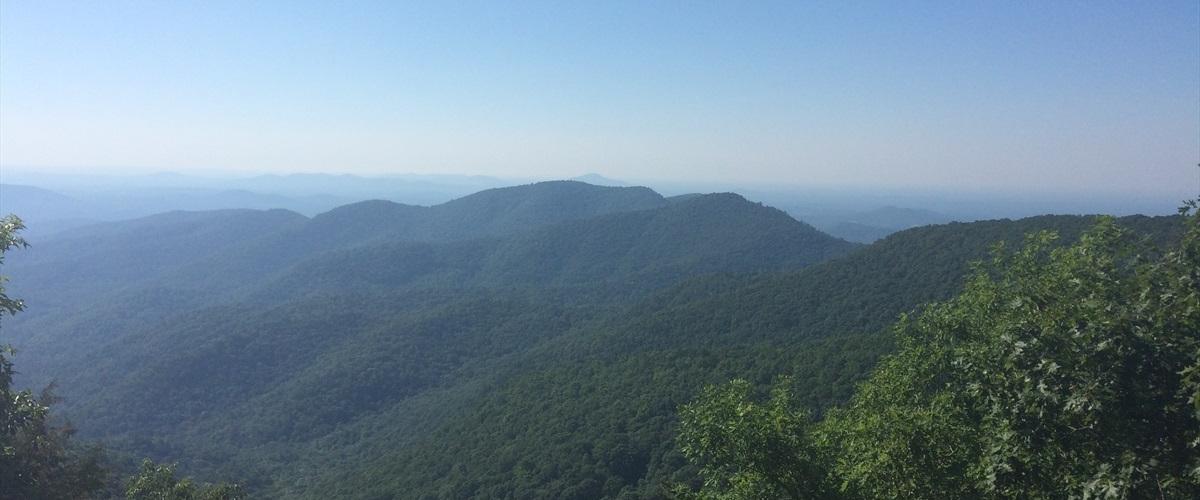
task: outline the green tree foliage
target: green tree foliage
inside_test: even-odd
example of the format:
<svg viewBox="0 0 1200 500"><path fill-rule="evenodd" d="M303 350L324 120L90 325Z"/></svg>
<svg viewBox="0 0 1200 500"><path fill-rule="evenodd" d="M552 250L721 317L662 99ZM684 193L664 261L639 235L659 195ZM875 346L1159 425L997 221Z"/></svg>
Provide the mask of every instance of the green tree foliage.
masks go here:
<svg viewBox="0 0 1200 500"><path fill-rule="evenodd" d="M823 496L828 488L825 479L823 458L819 448L812 443L811 420L806 412L793 408L787 382L777 384L768 402L760 405L750 401L751 384L744 380L735 380L727 385L707 387L696 402L682 407L678 439L683 453L691 461L703 464L700 472L704 480L704 488L698 498L817 498ZM688 496L686 491L675 491L682 496Z"/></svg>
<svg viewBox="0 0 1200 500"><path fill-rule="evenodd" d="M239 486L226 483L212 484L197 484L190 478L176 478L176 465L161 465L147 459L142 462L140 472L127 480L125 494L129 500L238 500L247 498Z"/></svg>
<svg viewBox="0 0 1200 500"><path fill-rule="evenodd" d="M86 498L100 491L104 484L105 472L100 465L99 451L95 448L79 449L70 443L71 427L52 424L49 414L49 405L54 401L48 390L39 397L27 390L15 390L12 386L14 371L10 357L14 351L6 345L0 345L0 499L71 499ZM18 234L24 227L21 220L14 216L0 218L0 265L7 250L25 247L26 243ZM3 286L5 278L0 275L0 319L23 310L23 301L8 297Z"/></svg>
<svg viewBox="0 0 1200 500"><path fill-rule="evenodd" d="M27 246L27 242L17 234L25 228L21 219L13 215L0 218L0 264L2 266L5 252L15 248L23 248ZM8 297L4 290L4 284L8 279L4 276L0 276L0 318L7 314L11 315L23 310L23 304L21 300Z"/></svg>
<svg viewBox="0 0 1200 500"><path fill-rule="evenodd" d="M836 485L833 494L851 498L1200 498L1200 415L1197 411L1198 349L1200 345L1200 214L1186 215L1187 231L1179 244L1165 254L1143 245L1109 219L1103 219L1070 247L1056 247L1053 232L1031 234L1024 248L1010 253L998 247L989 265L977 265L961 294L896 324L898 352L885 359L844 408L831 411L818 425L780 424L805 421L802 411L783 415L787 396L778 393L765 404L752 403L742 382L706 390L701 399L682 408L681 448L707 474L699 494L715 497L758 498L765 496L816 498L821 494L770 488L781 482ZM796 478L793 467L774 469L763 465L765 450L780 450L792 460L825 467ZM806 438L794 433L810 427Z"/></svg>

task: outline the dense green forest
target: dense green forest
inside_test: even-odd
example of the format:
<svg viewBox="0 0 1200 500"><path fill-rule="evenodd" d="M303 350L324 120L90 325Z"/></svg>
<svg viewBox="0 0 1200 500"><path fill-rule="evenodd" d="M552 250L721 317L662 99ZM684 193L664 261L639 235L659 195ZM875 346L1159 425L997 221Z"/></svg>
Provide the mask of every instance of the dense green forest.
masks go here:
<svg viewBox="0 0 1200 500"><path fill-rule="evenodd" d="M886 331L899 315L925 302L949 298L961 288L970 261L985 258L995 241L1021 242L1027 233L1048 229L1061 231L1060 244L1076 240L1097 219L1085 217L1042 217L1016 221L997 221L923 228L899 234L849 256L793 273L698 278L647 298L618 315L539 346L508 377L484 390L466 415L456 415L431 436L413 445L374 451L367 467L352 467L319 483L316 496L366 491L381 498L397 491L412 492L414 497L662 497L677 483L693 481L698 470L682 456L675 444L676 409L696 395L701 386L744 377L760 387L770 386L780 374L789 376L791 390L801 405L819 411L850 398L855 386L893 344ZM1177 239L1181 229L1176 218L1128 218L1121 222L1163 240ZM364 424L349 433L375 432ZM512 474L514 467L526 471L525 477ZM848 286L860 293L840 292Z"/></svg>
<svg viewBox="0 0 1200 500"><path fill-rule="evenodd" d="M123 495L128 499L149 500L235 500L246 497L239 485L224 484L198 484L190 478L178 478L173 465L160 465L144 459L139 471L124 481L124 490L110 469L102 447L71 440L75 429L51 414L50 405L57 401L49 387L39 395L13 387L14 364L10 358L15 352L9 345L0 344L0 500L56 499L71 500L97 497L113 498ZM25 227L21 219L11 215L0 219L0 266L7 251L28 247L27 243L20 234ZM0 320L24 310L24 301L8 296L3 285L8 278L0 274Z"/></svg>
<svg viewBox="0 0 1200 500"><path fill-rule="evenodd" d="M1055 232L1035 233L1016 251L997 250L989 263L975 268L962 294L901 319L894 328L899 351L886 357L846 404L815 421L786 383L778 383L765 402L752 396L754 386L743 379L705 389L698 400L683 407L678 440L685 455L701 467L702 485L696 492L681 486L675 493L684 498L1196 498L1200 491L1200 215L1191 214L1182 241L1165 254L1132 240L1128 231L1104 219L1069 248L1054 248Z"/></svg>
<svg viewBox="0 0 1200 500"><path fill-rule="evenodd" d="M1071 245L1098 221L1096 217L1053 216L920 227L862 246L832 238L778 211L727 193L666 199L645 188L613 188L559 182L492 190L429 208L368 201L309 218L285 211L180 212L74 230L10 255L11 292L30 306L5 324L4 335L21 350L17 386L37 388L55 380L65 400L53 408L78 426L80 440L104 444L108 468L148 478L175 478L174 468L138 464L146 456L205 481L232 480L254 496L314 498L656 498L699 488L706 478L725 486L706 457L678 446L679 409L705 406L693 402L705 386L743 379L742 395L774 386L788 394L786 408L808 408L805 419L834 419L880 360L900 346L888 331L898 316L959 294L974 261L986 258L996 242L1021 243L1027 234L1050 229L1060 236L1047 246ZM1116 222L1150 250L1177 242L1185 232L1181 217L1129 217Z"/></svg>

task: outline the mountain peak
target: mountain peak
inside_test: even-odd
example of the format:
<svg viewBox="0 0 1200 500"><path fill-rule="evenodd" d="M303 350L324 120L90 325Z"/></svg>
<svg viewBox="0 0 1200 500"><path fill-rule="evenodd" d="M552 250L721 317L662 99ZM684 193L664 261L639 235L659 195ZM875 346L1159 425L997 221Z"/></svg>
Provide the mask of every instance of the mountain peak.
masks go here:
<svg viewBox="0 0 1200 500"><path fill-rule="evenodd" d="M589 173L585 174L571 179L571 180L599 186L622 187L629 186L629 184L622 181L606 177L596 173Z"/></svg>

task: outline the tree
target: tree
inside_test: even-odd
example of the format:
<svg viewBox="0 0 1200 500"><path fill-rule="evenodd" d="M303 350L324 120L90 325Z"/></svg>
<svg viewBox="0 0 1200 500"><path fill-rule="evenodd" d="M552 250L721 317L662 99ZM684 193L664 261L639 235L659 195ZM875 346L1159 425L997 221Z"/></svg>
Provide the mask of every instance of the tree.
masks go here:
<svg viewBox="0 0 1200 500"><path fill-rule="evenodd" d="M147 459L142 462L140 472L127 481L125 493L127 498L133 500L237 500L247 498L239 486L225 483L213 484L197 484L190 478L177 478L175 465L159 465Z"/></svg>
<svg viewBox="0 0 1200 500"><path fill-rule="evenodd" d="M846 498L1200 498L1200 255L1200 217L1193 202L1181 210L1187 229L1178 245L1164 253L1135 240L1110 219L1104 219L1070 247L1057 247L1054 233L1031 234L1023 248L1013 254L998 247L990 263L977 265L961 295L944 303L930 305L913 318L903 317L895 327L898 351L883 361L845 407L830 412L822 422L809 426L808 439L778 434L775 422L804 417L800 411L771 419L756 417L743 382L705 391L698 401L682 409L680 434L684 452L704 467L703 474L723 473L723 481L707 477L703 490L734 498L756 497L738 489L738 477L756 477L756 483L825 481ZM828 456L804 477L794 478L795 470L760 464L761 454L745 449L744 443L783 443L792 450L790 460ZM728 417L722 424L694 416L697 408Z"/></svg>
<svg viewBox="0 0 1200 500"><path fill-rule="evenodd" d="M821 498L827 496L827 486L823 471L825 458L811 441L810 419L806 413L791 406L786 379L777 383L768 402L759 405L748 400L752 386L744 380L735 380L726 385L707 387L698 401L682 407L679 440L681 450L688 459L702 465L701 472L704 484L697 498ZM676 496L688 496L684 490L676 489Z"/></svg>

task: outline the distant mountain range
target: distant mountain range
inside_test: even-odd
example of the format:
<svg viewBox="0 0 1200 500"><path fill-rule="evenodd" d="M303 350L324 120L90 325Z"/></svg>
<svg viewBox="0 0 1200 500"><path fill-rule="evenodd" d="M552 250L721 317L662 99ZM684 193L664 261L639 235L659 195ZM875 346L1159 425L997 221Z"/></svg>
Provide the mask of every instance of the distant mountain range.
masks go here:
<svg viewBox="0 0 1200 500"><path fill-rule="evenodd" d="M821 230L849 241L864 243L870 243L902 230L934 224L942 224L953 221L952 217L931 211L891 206L887 206L867 211L846 213L833 216L808 216Z"/></svg>
<svg viewBox="0 0 1200 500"><path fill-rule="evenodd" d="M30 225L29 237L39 238L66 229L102 222L131 219L174 210L265 209L285 209L311 216L345 204L372 199L385 199L417 205L433 205L489 188L511 185L513 181L504 181L488 177L415 175L372 178L349 175L312 174L268 175L246 178L208 178L169 173L136 176L64 175L21 173L6 172L0 185L0 213L19 213Z"/></svg>
<svg viewBox="0 0 1200 500"><path fill-rule="evenodd" d="M1095 220L1071 215L923 226L934 214L897 208L866 213L864 223L922 226L900 231L868 246L837 239L780 211L729 193L664 197L649 189L558 181L489 189L429 207L378 200L346 204L310 217L289 210L178 211L60 231L5 257L10 294L25 299L29 310L4 323L4 334L19 348L20 383L39 386L55 380L65 401L60 408L86 438L103 440L118 459L143 456L177 462L191 475L239 480L257 496L287 498L659 498L670 483L696 481L696 471L677 452L673 436L676 410L705 384L741 377L766 385L776 374L791 374L797 396L815 410L839 403L891 344L880 334L899 314L957 292L970 261L984 257L995 241L1019 242L1028 231L1055 230L1068 243ZM1133 217L1121 222L1159 242L1179 236L1178 217ZM31 189L26 197L60 207L71 200Z"/></svg>
<svg viewBox="0 0 1200 500"><path fill-rule="evenodd" d="M312 216L346 204L370 200L385 200L408 205L433 206L486 189L526 184L533 180L503 179L484 176L411 174L370 176L314 173L244 177L186 175L168 172L146 175L48 174L3 165L0 169L0 213L19 213L31 224L27 236L37 239L65 229L94 223L135 218L174 210L259 209L285 209ZM1034 195L1027 193L936 193L915 191L773 186L756 188L717 184L664 182L653 187L672 196L703 192L736 192L748 198L766 202L827 233L854 242L869 243L897 231L923 225L1006 217L1022 217L1042 213L1174 213L1176 202L1139 196L1087 193ZM571 179L599 186L624 187L630 183L593 172ZM49 191L35 194L31 190Z"/></svg>
<svg viewBox="0 0 1200 500"><path fill-rule="evenodd" d="M243 190L169 189L126 189L118 191L86 192L76 195L68 195L38 187L12 184L0 184L0 213L20 214L30 228L27 237L35 240L66 230L103 222L131 219L174 210L265 209L282 208L303 213L318 213L351 200L329 196L292 197L259 193Z"/></svg>
<svg viewBox="0 0 1200 500"><path fill-rule="evenodd" d="M577 181L600 186L611 186L618 187L629 186L629 184L622 181L613 179L594 173L590 173L570 179Z"/></svg>

